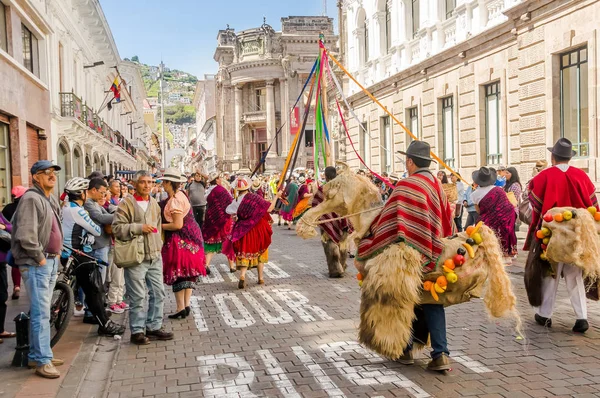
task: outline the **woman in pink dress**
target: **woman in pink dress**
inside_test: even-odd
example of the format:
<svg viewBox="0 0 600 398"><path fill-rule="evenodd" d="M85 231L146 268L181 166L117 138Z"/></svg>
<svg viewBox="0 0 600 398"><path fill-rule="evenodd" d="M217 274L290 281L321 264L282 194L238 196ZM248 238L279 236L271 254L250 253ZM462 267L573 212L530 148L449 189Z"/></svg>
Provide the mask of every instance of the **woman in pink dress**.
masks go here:
<svg viewBox="0 0 600 398"><path fill-rule="evenodd" d="M202 233L194 217L189 200L185 194L179 190L182 183L187 181L176 168L167 168L162 179L164 188L169 197L160 203L162 211L163 222L162 227L165 236L162 250L164 283L173 287L177 305L176 313L168 316L172 319L185 318L191 312L190 301L194 284L200 275L206 275Z"/></svg>

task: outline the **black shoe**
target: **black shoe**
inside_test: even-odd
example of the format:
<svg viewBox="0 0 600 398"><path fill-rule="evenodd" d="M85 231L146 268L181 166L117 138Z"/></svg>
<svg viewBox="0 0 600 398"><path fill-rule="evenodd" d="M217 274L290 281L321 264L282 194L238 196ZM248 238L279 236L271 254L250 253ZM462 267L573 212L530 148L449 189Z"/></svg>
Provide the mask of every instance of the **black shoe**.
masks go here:
<svg viewBox="0 0 600 398"><path fill-rule="evenodd" d="M552 325L552 321L551 318L546 318L541 316L536 313L534 317L536 323L542 326L549 327L549 329Z"/></svg>
<svg viewBox="0 0 600 398"><path fill-rule="evenodd" d="M122 335L125 331L125 326L118 324L115 323L109 320L104 327L100 326L98 329L98 335L109 336Z"/></svg>
<svg viewBox="0 0 600 398"><path fill-rule="evenodd" d="M161 329L155 330L146 330L146 336L151 340L171 340L174 338L174 334L170 332L165 331L162 327Z"/></svg>
<svg viewBox="0 0 600 398"><path fill-rule="evenodd" d="M572 330L573 332L578 333L584 333L589 329L589 325L587 320L585 319L578 319L575 324Z"/></svg>
<svg viewBox="0 0 600 398"><path fill-rule="evenodd" d="M349 254L349 256L348 254L349 258L353 259L354 257L355 259L355 255L353 254Z"/></svg>
<svg viewBox="0 0 600 398"><path fill-rule="evenodd" d="M206 274L209 275L211 274L211 272L209 267L206 267Z"/></svg>
<svg viewBox="0 0 600 398"><path fill-rule="evenodd" d="M335 272L337 273L329 274L329 278L341 278L343 277L343 273Z"/></svg>
<svg viewBox="0 0 600 398"><path fill-rule="evenodd" d="M185 308L186 316L189 316L191 312L191 308L190 306L186 306Z"/></svg>
<svg viewBox="0 0 600 398"><path fill-rule="evenodd" d="M240 279L238 283L238 288L240 289L244 289L245 287L245 279Z"/></svg>
<svg viewBox="0 0 600 398"><path fill-rule="evenodd" d="M230 273L235 273L237 270L237 268L230 268Z"/></svg>
<svg viewBox="0 0 600 398"><path fill-rule="evenodd" d="M99 323L98 319L94 316L84 316L83 321L83 323L95 325L99 325Z"/></svg>
<svg viewBox="0 0 600 398"><path fill-rule="evenodd" d="M130 338L130 342L137 345L146 345L150 344L150 339L143 334L145 333L135 333L137 334L132 334Z"/></svg>
<svg viewBox="0 0 600 398"><path fill-rule="evenodd" d="M187 315L187 313L186 309L184 309L174 314L168 316L169 319L184 319Z"/></svg>

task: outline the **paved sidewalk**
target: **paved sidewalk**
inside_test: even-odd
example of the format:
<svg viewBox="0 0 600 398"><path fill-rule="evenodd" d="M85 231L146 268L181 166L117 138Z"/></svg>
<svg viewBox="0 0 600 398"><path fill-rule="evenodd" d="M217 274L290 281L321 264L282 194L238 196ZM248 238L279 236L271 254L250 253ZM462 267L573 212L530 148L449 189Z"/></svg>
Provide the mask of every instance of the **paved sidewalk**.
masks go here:
<svg viewBox="0 0 600 398"><path fill-rule="evenodd" d="M598 303L589 302L589 320L592 328L583 336L573 334L570 330L575 320L562 284L560 289L553 329L546 329L532 323L533 312L527 304L522 278L523 268L517 264L509 267L524 324L525 340L517 340L513 324L488 320L481 300L449 308L447 312L448 335L454 367L447 377L426 371L427 353L421 355L415 366L403 366L379 357L355 343L358 323L359 292L354 269L349 262L349 275L342 279L327 279L324 255L319 240L302 241L291 231L275 226L274 242L270 249L271 263L267 267L266 286L258 286L252 270L246 291L238 291L236 274L229 274L223 256L215 256L212 275L200 282L194 293L192 316L182 320L165 320L165 326L175 332L176 340L139 347L128 344L128 333L120 343L107 390L110 398L139 397L396 397L454 397L465 396L494 397L597 396L600 383L600 314ZM175 310L173 295L168 287L165 316Z"/></svg>

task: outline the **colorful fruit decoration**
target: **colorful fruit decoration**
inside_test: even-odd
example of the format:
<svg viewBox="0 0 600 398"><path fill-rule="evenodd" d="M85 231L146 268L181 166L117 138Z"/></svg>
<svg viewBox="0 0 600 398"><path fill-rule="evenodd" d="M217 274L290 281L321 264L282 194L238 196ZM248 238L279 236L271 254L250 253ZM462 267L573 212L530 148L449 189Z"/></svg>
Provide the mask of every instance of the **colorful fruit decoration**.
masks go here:
<svg viewBox="0 0 600 398"><path fill-rule="evenodd" d="M551 213L547 212L544 216L544 218L543 216L544 221L548 222L552 222L554 219L553 215Z"/></svg>
<svg viewBox="0 0 600 398"><path fill-rule="evenodd" d="M555 221L559 223L563 222L564 219L563 214L559 213L554 215L554 221Z"/></svg>
<svg viewBox="0 0 600 398"><path fill-rule="evenodd" d="M363 275L359 272L356 277L357 277L359 287L362 287L363 281Z"/></svg>

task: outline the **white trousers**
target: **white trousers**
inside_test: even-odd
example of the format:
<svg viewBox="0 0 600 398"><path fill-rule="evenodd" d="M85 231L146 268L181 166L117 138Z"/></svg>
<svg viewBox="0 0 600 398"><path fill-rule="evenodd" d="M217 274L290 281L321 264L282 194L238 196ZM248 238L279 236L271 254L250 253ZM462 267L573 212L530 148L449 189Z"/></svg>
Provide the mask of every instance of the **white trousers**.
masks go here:
<svg viewBox="0 0 600 398"><path fill-rule="evenodd" d="M542 302L541 306L535 308L536 313L545 318L551 318L554 310L557 291L561 275L564 277L571 304L576 315L576 319L587 319L587 309L586 294L583 277L583 271L579 268L570 264L558 263L556 274L556 278L550 277L545 277L542 281Z"/></svg>

